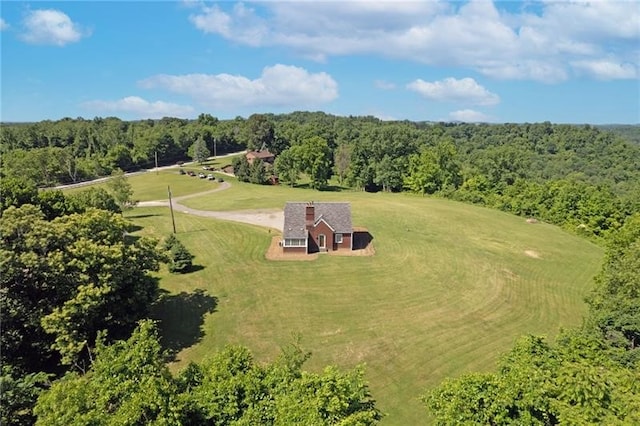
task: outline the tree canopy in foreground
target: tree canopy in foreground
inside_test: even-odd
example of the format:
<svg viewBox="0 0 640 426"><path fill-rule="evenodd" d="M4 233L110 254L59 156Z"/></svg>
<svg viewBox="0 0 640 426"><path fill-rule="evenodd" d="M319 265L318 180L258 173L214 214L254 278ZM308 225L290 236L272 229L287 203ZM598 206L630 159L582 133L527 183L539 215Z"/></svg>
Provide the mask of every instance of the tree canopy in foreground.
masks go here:
<svg viewBox="0 0 640 426"><path fill-rule="evenodd" d="M119 341L110 346L98 341L94 363L86 374L68 373L40 396L35 411L38 425L109 425L113 424L190 425L288 425L293 424L316 425L368 425L377 423L380 417L363 377L362 367L343 373L334 367L328 367L321 373L304 372L301 368L309 355L293 344L283 350L282 354L272 364L259 364L245 347L230 346L199 364L191 364L174 378L166 366L153 321L142 321L127 341Z"/></svg>

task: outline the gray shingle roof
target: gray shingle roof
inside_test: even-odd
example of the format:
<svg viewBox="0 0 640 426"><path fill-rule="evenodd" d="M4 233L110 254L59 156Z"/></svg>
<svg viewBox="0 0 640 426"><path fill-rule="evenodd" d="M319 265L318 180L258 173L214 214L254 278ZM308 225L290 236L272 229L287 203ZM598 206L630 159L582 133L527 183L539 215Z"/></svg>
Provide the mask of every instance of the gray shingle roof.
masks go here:
<svg viewBox="0 0 640 426"><path fill-rule="evenodd" d="M351 211L349 203L341 202L313 202L315 215L314 222L322 218L337 233L352 233ZM307 202L287 202L284 209L284 225L283 234L284 238L306 238L305 218Z"/></svg>

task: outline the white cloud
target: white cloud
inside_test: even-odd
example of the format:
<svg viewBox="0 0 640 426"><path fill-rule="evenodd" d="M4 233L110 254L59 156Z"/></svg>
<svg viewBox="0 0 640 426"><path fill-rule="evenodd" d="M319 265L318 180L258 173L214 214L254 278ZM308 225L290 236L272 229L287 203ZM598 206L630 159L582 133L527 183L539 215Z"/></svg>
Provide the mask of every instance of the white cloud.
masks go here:
<svg viewBox="0 0 640 426"><path fill-rule="evenodd" d="M194 113L194 109L190 106L160 101L151 102L136 96L130 96L114 101L107 101L99 100L89 101L81 104L86 108L91 110L112 113L122 112L123 113L131 113L138 117L143 118L182 117L180 118L186 118L190 116Z"/></svg>
<svg viewBox="0 0 640 426"><path fill-rule="evenodd" d="M43 44L61 46L70 43L79 41L84 36L89 34L83 31L78 24L73 22L66 14L60 11L51 9L42 9L29 12L23 21L24 31L20 37L26 42L34 44Z"/></svg>
<svg viewBox="0 0 640 426"><path fill-rule="evenodd" d="M474 110L468 109L454 111L449 114L450 119L455 121L470 122L485 122L492 121L490 117L480 112Z"/></svg>
<svg viewBox="0 0 640 426"><path fill-rule="evenodd" d="M535 60L523 60L518 62L510 63L502 61L486 61L478 65L477 68L481 73L495 78L509 80L531 80L549 83L553 83L565 80L570 77L564 65L555 61L546 62Z"/></svg>
<svg viewBox="0 0 640 426"><path fill-rule="evenodd" d="M298 67L278 64L264 68L260 77L252 80L244 76L225 74L211 75L207 74L168 75L162 74L153 76L139 82L140 86L147 89L158 88L189 96L202 105L217 107L280 106L288 106L299 107L322 104L332 101L338 97L338 86L331 76L323 72L317 73L310 73L306 70Z"/></svg>
<svg viewBox="0 0 640 426"><path fill-rule="evenodd" d="M2 18L0 18L0 31L8 30L7 29L11 26Z"/></svg>
<svg viewBox="0 0 640 426"><path fill-rule="evenodd" d="M383 80L375 80L374 82L374 86L379 89L384 90L392 90L396 88L396 86L394 83Z"/></svg>
<svg viewBox="0 0 640 426"><path fill-rule="evenodd" d="M638 77L638 68L632 64L628 63L623 64L607 60L595 60L591 61L577 61L572 63L573 67L597 79L605 80L620 79L630 79Z"/></svg>
<svg viewBox="0 0 640 426"><path fill-rule="evenodd" d="M447 78L442 81L428 82L418 79L408 84L407 88L418 93L428 99L439 101L446 101L474 105L497 105L500 101L499 96L489 91L471 78L456 79L454 78Z"/></svg>
<svg viewBox="0 0 640 426"><path fill-rule="evenodd" d="M224 3L202 7L189 18L198 29L239 43L254 46L284 46L307 58L322 61L332 55L373 54L410 60L435 66L463 66L499 79L527 79L552 83L570 78L574 69L571 64L577 61L594 61L606 56L614 62L638 65L637 47L640 36L640 9L635 1L553 1L538 3L536 8L523 7L522 11L514 13L503 8L500 2L473 0L464 3L440 1L376 2L351 0L344 2L331 1L259 2L249 7L239 3L231 7ZM618 78L631 78L628 73L617 73Z"/></svg>
<svg viewBox="0 0 640 426"><path fill-rule="evenodd" d="M233 13L233 17L222 11L217 5L209 6L203 6L200 14L192 14L190 17L191 22L199 29L206 33L216 33L228 38L253 46L257 46L261 44L263 38L266 34L267 30L263 24L261 19L255 15L253 9L247 8L240 2L234 6Z"/></svg>
<svg viewBox="0 0 640 426"><path fill-rule="evenodd" d="M640 9L635 1L595 1L572 0L568 1L546 1L541 16L523 15L525 23L541 30L548 34L554 34L560 38L569 38L591 40L607 37L627 39L633 39L640 36Z"/></svg>

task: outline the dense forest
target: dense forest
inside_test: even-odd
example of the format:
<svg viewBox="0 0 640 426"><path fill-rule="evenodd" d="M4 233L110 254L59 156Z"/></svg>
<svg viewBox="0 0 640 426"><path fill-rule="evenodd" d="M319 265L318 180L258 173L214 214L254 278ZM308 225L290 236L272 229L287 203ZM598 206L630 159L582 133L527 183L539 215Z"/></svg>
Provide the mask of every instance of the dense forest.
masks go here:
<svg viewBox="0 0 640 426"><path fill-rule="evenodd" d="M503 358L496 373L470 375L446 382L423 397L427 408L439 424L596 424L637 423L640 410L640 275L640 147L635 126L617 129L551 124L477 124L389 122L370 117L339 117L317 112L299 112L282 115L259 114L224 121L203 113L196 120L166 119L126 122L115 118L67 119L28 124L2 124L0 136L0 263L0 300L2 312L0 410L2 424L185 424L373 424L380 418L360 368L345 372L329 367L318 375L301 370L308 355L294 343L273 364L258 364L244 347L230 347L201 364L194 364L176 376L169 374L153 323L148 321L150 307L159 297L158 283L151 273L170 260L167 243L133 236L130 224L118 213L128 207L126 181L119 172L161 165L244 149L267 149L276 155L273 171L284 185L306 185L319 190L402 191L475 203L556 224L607 246L607 257L588 301L590 311L582 328L564 331L554 345L534 336L525 337ZM117 185L70 194L37 188L113 175ZM256 183L267 183L267 171L259 161L250 168L237 162L239 178Z"/></svg>

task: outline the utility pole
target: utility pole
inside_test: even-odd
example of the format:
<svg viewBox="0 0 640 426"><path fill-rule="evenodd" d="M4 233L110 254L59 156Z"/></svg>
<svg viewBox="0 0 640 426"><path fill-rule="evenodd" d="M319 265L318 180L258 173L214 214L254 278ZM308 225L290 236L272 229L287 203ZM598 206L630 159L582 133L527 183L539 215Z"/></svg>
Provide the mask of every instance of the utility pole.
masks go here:
<svg viewBox="0 0 640 426"><path fill-rule="evenodd" d="M156 174L158 174L158 160L157 149L155 152L155 164Z"/></svg>
<svg viewBox="0 0 640 426"><path fill-rule="evenodd" d="M172 221L173 229L173 234L176 234L176 230L175 223L174 214L172 204L171 193L170 186L168 186L168 191L169 203Z"/></svg>

